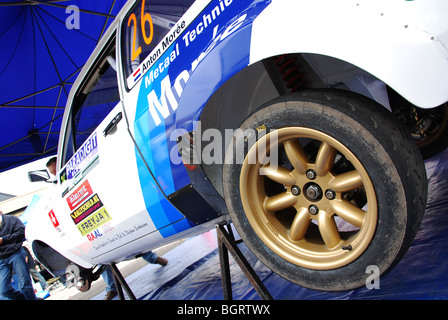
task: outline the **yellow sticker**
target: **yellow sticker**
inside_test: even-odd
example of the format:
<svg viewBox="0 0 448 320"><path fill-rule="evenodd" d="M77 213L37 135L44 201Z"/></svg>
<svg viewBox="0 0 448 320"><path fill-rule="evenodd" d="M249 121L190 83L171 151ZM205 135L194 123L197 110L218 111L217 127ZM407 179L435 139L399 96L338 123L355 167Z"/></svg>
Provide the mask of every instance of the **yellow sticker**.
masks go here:
<svg viewBox="0 0 448 320"><path fill-rule="evenodd" d="M84 236L98 228L102 225L111 220L110 216L104 207L103 207L94 213L77 225L78 230L81 232L82 236Z"/></svg>
<svg viewBox="0 0 448 320"><path fill-rule="evenodd" d="M266 131L267 129L267 128L264 124L260 126L255 129L259 132L262 131Z"/></svg>

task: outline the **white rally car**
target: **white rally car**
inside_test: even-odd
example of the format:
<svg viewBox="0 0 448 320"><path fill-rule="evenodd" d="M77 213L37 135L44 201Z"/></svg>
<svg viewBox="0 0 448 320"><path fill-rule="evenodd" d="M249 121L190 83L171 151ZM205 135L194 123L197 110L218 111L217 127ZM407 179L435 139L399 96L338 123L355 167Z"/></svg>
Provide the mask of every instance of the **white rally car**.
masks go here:
<svg viewBox="0 0 448 320"><path fill-rule="evenodd" d="M87 290L99 266L128 259L178 239L199 234L224 221L232 221L243 240L256 256L276 273L299 285L319 290L338 291L365 285L367 266L377 266L381 273L388 271L402 258L417 232L425 210L427 183L423 159L446 147L448 84L448 2L444 0L409 1L401 0L346 0L140 0L127 2L94 51L71 89L63 120L58 150L56 183L52 186L50 200L41 203L28 222L27 237L37 258L55 276L75 270L82 290Z"/></svg>

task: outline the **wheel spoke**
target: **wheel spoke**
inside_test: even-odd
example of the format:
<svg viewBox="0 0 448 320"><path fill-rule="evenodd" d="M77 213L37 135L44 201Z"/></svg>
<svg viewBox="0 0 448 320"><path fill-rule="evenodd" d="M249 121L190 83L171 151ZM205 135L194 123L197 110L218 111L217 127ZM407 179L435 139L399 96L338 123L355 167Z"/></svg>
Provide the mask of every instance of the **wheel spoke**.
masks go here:
<svg viewBox="0 0 448 320"><path fill-rule="evenodd" d="M307 169L307 165L308 161L307 157L303 149L298 140L289 140L283 143L283 145L287 156L293 167L300 173L305 173Z"/></svg>
<svg viewBox="0 0 448 320"><path fill-rule="evenodd" d="M309 213L307 208L300 208L296 214L292 224L291 227L290 231L289 236L291 240L296 241L303 239L307 231L311 221Z"/></svg>
<svg viewBox="0 0 448 320"><path fill-rule="evenodd" d="M276 182L284 185L291 186L295 184L295 179L291 174L291 173L288 169L278 166L268 165L270 166L265 166L260 169L260 175L264 175L268 177L270 179Z"/></svg>
<svg viewBox="0 0 448 320"><path fill-rule="evenodd" d="M362 182L361 177L357 171L353 170L354 171L347 172L339 175L334 178L329 184L329 188L336 192L344 192L348 191L353 190L362 186L364 186Z"/></svg>
<svg viewBox="0 0 448 320"><path fill-rule="evenodd" d="M297 199L297 197L289 193L284 192L266 199L264 204L265 210L266 210L270 212L274 212L288 208L292 206L296 203Z"/></svg>
<svg viewBox="0 0 448 320"><path fill-rule="evenodd" d="M318 220L318 227L321 235L325 243L329 248L333 248L339 244L341 240L336 224L333 217L323 212L320 212Z"/></svg>
<svg viewBox="0 0 448 320"><path fill-rule="evenodd" d="M322 142L317 155L315 163L315 169L316 173L320 176L327 174L332 167L334 163L334 159L336 155L336 150L327 143L323 142Z"/></svg>
<svg viewBox="0 0 448 320"><path fill-rule="evenodd" d="M360 228L364 222L365 214L363 210L359 208L347 201L341 200L333 200L330 205L332 209L339 217L353 225Z"/></svg>

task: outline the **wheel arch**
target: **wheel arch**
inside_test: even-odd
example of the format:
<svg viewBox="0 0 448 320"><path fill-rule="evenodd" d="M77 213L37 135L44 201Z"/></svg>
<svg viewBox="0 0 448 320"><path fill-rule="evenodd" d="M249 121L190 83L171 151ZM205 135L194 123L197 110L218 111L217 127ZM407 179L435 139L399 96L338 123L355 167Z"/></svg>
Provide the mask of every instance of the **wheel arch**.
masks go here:
<svg viewBox="0 0 448 320"><path fill-rule="evenodd" d="M65 268L68 263L74 263L87 269L93 267L93 265L76 254L76 249L67 243L69 239L59 226L56 228L51 221L47 212L53 212L49 209L52 199L46 194L38 203L38 207L35 207L33 212L31 212L26 228L26 238L34 255L37 259L52 275L57 276L65 272Z"/></svg>
<svg viewBox="0 0 448 320"><path fill-rule="evenodd" d="M46 243L42 241L38 240L34 240L31 244L32 251L36 258L45 268L48 271L55 277L59 276L65 273L66 267L72 262L70 260L54 249Z"/></svg>
<svg viewBox="0 0 448 320"><path fill-rule="evenodd" d="M218 130L223 138L223 148L221 152L223 157L231 136L226 136L226 130L233 130L239 127L242 121L266 102L272 100L280 95L277 89L266 71L263 61L260 61L241 70L220 86L208 100L199 117L200 125L197 129L202 136L208 129ZM222 163L218 163L206 164L202 161L201 165L204 172L212 184L221 196L223 196L222 185ZM203 142L202 149L206 146Z"/></svg>

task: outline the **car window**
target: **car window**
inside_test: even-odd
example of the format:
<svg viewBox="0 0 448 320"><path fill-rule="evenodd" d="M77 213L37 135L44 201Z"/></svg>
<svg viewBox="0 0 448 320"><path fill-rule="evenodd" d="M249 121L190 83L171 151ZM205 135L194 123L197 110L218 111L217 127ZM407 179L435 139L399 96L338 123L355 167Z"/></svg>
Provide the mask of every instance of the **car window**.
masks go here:
<svg viewBox="0 0 448 320"><path fill-rule="evenodd" d="M65 164L92 133L101 122L112 110L120 100L116 70L115 53L115 42L113 42L90 72L84 83L77 92L73 100L72 108L67 128L65 152L63 164Z"/></svg>
<svg viewBox="0 0 448 320"><path fill-rule="evenodd" d="M138 67L158 44L162 41L169 31L192 4L194 0L177 1L177 4L173 4L168 1L165 5L158 4L154 5L151 0L143 0L136 3L134 7L123 20L122 31L123 35L121 41L124 75L125 79L135 72Z"/></svg>

